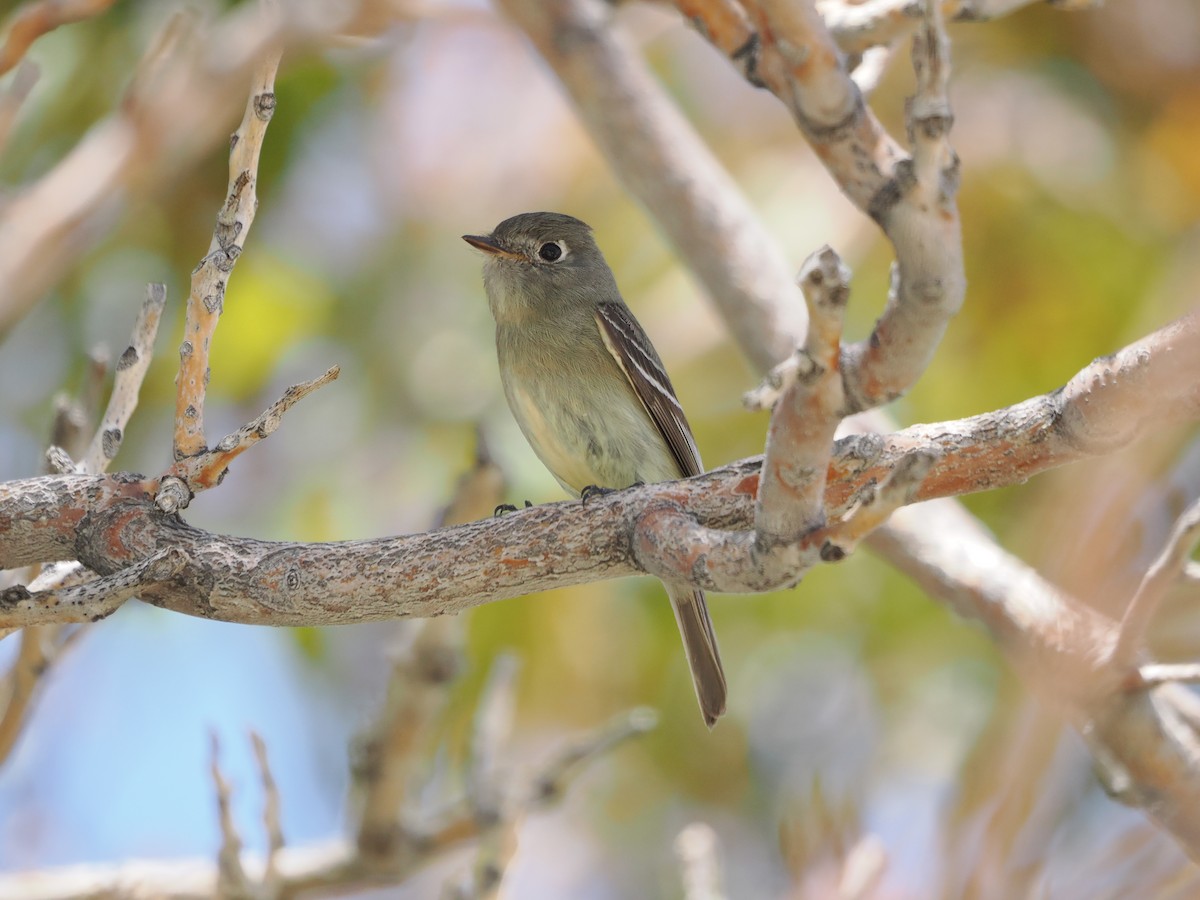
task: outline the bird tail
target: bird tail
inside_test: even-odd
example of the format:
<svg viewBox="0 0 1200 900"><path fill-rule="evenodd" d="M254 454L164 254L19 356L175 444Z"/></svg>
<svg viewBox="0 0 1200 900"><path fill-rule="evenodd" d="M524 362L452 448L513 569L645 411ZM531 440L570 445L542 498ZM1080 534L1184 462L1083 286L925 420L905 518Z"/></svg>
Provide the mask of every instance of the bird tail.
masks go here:
<svg viewBox="0 0 1200 900"><path fill-rule="evenodd" d="M701 710L707 726L711 729L726 709L727 686L714 631L703 592L679 586L667 585L667 591L672 603Z"/></svg>

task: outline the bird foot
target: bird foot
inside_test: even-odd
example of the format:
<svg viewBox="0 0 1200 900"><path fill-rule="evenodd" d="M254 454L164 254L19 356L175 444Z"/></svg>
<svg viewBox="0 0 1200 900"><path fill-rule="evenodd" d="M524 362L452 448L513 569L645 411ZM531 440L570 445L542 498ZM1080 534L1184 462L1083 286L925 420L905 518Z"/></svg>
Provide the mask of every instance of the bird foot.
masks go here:
<svg viewBox="0 0 1200 900"><path fill-rule="evenodd" d="M493 513L493 517L498 518L507 514L516 512L518 507L511 504L501 504L496 506ZM528 500L524 500L524 508L532 508L533 504Z"/></svg>
<svg viewBox="0 0 1200 900"><path fill-rule="evenodd" d="M614 488L603 487L596 485L588 485L583 488L580 493L581 501L586 505L587 501L594 497L607 495L618 491Z"/></svg>

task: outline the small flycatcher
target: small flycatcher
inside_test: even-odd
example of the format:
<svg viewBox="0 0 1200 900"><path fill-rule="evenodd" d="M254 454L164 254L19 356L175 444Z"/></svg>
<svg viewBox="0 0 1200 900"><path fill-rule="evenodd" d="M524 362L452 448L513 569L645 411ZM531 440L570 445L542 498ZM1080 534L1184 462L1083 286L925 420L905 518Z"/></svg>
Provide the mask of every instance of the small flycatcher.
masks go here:
<svg viewBox="0 0 1200 900"><path fill-rule="evenodd" d="M500 223L490 235L465 235L462 239L488 255L483 269L484 286L495 322L500 375L509 407L536 454L566 490L578 498L586 488L617 489L700 474L704 471L694 438L656 350L620 295L612 273L584 222L564 214L537 212L517 215ZM675 613L702 713L709 728L725 710L727 686L704 593L686 586L666 585Z"/></svg>

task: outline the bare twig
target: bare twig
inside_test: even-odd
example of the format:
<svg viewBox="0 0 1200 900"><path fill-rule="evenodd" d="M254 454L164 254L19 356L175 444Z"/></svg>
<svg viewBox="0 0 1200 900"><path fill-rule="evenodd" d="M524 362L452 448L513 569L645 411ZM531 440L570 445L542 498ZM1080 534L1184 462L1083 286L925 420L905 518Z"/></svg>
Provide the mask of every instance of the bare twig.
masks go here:
<svg viewBox="0 0 1200 900"><path fill-rule="evenodd" d="M165 548L146 559L110 575L70 586L33 592L20 584L0 592L0 627L8 628L97 621L111 614L127 600L149 586L162 583L176 577L187 564L186 554L177 548Z"/></svg>
<svg viewBox="0 0 1200 900"><path fill-rule="evenodd" d="M808 306L809 328L805 347L796 354L797 365L787 367L788 377L780 377L782 394L773 411L769 426L755 517L757 545L761 550L797 540L801 535L825 523L825 477L835 431L844 414L845 399L839 361L840 340L848 292L849 273L833 249L825 247L810 256L797 278Z"/></svg>
<svg viewBox="0 0 1200 900"><path fill-rule="evenodd" d="M184 338L180 348L181 364L177 382L174 452L176 462L197 455L205 450L204 413L210 345L223 305L228 279L240 254L257 209L257 170L263 139L275 108L274 80L283 50L274 46L265 54L256 71L242 121L231 140L228 189L225 203L220 211L208 252L193 272L187 305Z"/></svg>
<svg viewBox="0 0 1200 900"><path fill-rule="evenodd" d="M1161 663L1143 665L1138 669L1136 686L1141 689L1147 689L1170 683L1193 684L1200 683L1200 663L1192 663L1170 664Z"/></svg>
<svg viewBox="0 0 1200 900"><path fill-rule="evenodd" d="M13 587L7 593L17 606L0 610L0 619L9 624L0 627L27 627L22 637L22 650L14 667L6 676L8 698L0 723L0 762L8 756L37 696L37 686L82 632L65 628L66 623L95 621L111 613L146 584L174 576L184 563L174 554L153 556L101 580L75 562L48 568L25 588ZM139 387L150 357L165 293L160 286L150 285L148 296L134 325L130 346L123 356L105 416L93 436L80 465L73 463L66 448L54 445L47 453L50 465L72 473L105 472L120 443L120 436L136 404ZM76 451L87 445L86 431L93 418L107 370L107 354L92 350L79 401L59 398L51 438Z"/></svg>
<svg viewBox="0 0 1200 900"><path fill-rule="evenodd" d="M533 781L533 790L531 800L540 803L554 799L561 795L569 782L577 773L594 759L631 739L652 731L658 725L658 713L649 707L638 707L615 717L607 724L565 747L551 758L542 768L540 773Z"/></svg>
<svg viewBox="0 0 1200 900"><path fill-rule="evenodd" d="M147 296L135 321L131 342L118 360L113 388L106 411L86 454L80 463L84 472L104 472L120 448L125 428L136 408L141 384L150 363L159 321L165 304L166 288L164 284L149 284L147 290Z"/></svg>
<svg viewBox="0 0 1200 900"><path fill-rule="evenodd" d="M871 49L895 44L915 29L925 14L921 0L871 0L864 2L849 0L817 0L817 6L826 25L844 53L864 53ZM1039 0L940 0L942 15L953 22L986 22L1008 15L1025 6L1032 5ZM1068 9L1068 4L1059 1L1055 6Z"/></svg>
<svg viewBox="0 0 1200 900"><path fill-rule="evenodd" d="M497 896L507 866L517 849L517 836L524 814L519 797L513 795L513 787L504 770L503 753L510 740L513 726L519 661L514 654L502 654L494 662L478 702L471 738L467 786L467 796L480 830L479 845L470 875L458 888L462 896L480 900Z"/></svg>
<svg viewBox="0 0 1200 900"><path fill-rule="evenodd" d="M939 7L931 0L924 5L925 28L914 44L914 65L918 74L918 89L908 112L914 155L911 159L881 126L848 73L838 47L811 0L759 0L746 4L754 32L746 45L756 61L749 67L739 55L733 62L775 93L791 112L800 129L845 194L881 226L896 250L897 266L889 301L869 340L846 347L843 361L848 413L878 405L902 395L927 366L949 322L960 307L965 291L958 217L954 199L957 188L957 161L945 140L951 119L944 89L949 65ZM709 36L727 29L721 3L704 0L685 5L690 18Z"/></svg>
<svg viewBox="0 0 1200 900"><path fill-rule="evenodd" d="M295 43L319 30L334 29L354 17L367 0L344 4L318 21L306 13L313 7L298 0L288 16L267 22L254 3L237 7L208 26L175 17L167 27L168 41L177 50L164 53L162 40L149 53L159 62L142 67L119 108L89 131L53 168L0 209L0 282L6 286L0 298L0 337L14 325L64 272L106 232L95 227L96 218L130 195L147 192L204 157L213 144L227 134L226 98L246 80L270 49L282 39ZM175 127L184 112L190 127Z"/></svg>
<svg viewBox="0 0 1200 900"><path fill-rule="evenodd" d="M478 816L485 823L501 818L505 802L504 793L508 787L502 771L502 751L511 738L515 709L517 677L520 669L519 660L514 654L501 654L493 663L478 702L470 744L470 758L468 776L468 794Z"/></svg>
<svg viewBox="0 0 1200 900"><path fill-rule="evenodd" d="M357 838L358 851L365 863L391 869L414 856L416 839L402 825L401 817L429 730L447 698L447 690L462 667L461 635L453 620L446 618L414 623L402 635L408 642L397 654L383 712L373 730L360 747L354 778L363 795Z"/></svg>
<svg viewBox="0 0 1200 900"><path fill-rule="evenodd" d="M77 900L81 896L152 896L170 900L197 900L204 897L262 897L255 887L264 883L265 862L243 853L232 854L241 843L232 820L229 785L216 764L216 738L212 773L217 790L223 842L219 867L208 861L168 860L152 863L137 861L110 866L74 866L33 873L0 873L0 897L20 897L24 900ZM390 866L377 859L365 859L353 842L340 841L300 847L285 847L277 853L278 897L338 896L368 887L397 884L412 873L417 866L479 837L479 822L469 809L463 808L428 830L413 833L410 848ZM517 788L521 815L532 813L558 800L569 779L594 758L654 726L654 713L636 709L572 743L538 768L524 794Z"/></svg>
<svg viewBox="0 0 1200 900"><path fill-rule="evenodd" d="M1066 714L1083 735L1110 790L1122 800L1138 806L1175 836L1192 858L1200 858L1200 810L1190 799L1200 795L1200 743L1192 726L1198 712L1196 700L1182 687L1167 684L1150 691L1128 691L1128 672L1107 663L1117 625L1053 586L994 544L989 536L955 504L928 504L919 516L903 510L875 538L875 544L895 566L911 575L929 593L985 627L1030 688Z"/></svg>
<svg viewBox="0 0 1200 900"><path fill-rule="evenodd" d="M261 881L263 893L267 898L278 897L281 884L281 876L279 870L279 857L285 846L281 817L281 805L279 791L270 766L266 744L258 733L251 731L250 736L260 773L264 795L264 805L263 820L268 842L268 850Z"/></svg>
<svg viewBox="0 0 1200 900"><path fill-rule="evenodd" d="M211 734L211 763L210 770L215 789L221 838L221 844L218 854L216 884L217 896L234 900L251 900L254 896L250 878L242 864L242 843L233 819L231 802L232 792L230 784L221 771L219 763L220 745L218 735L214 730Z"/></svg>
<svg viewBox="0 0 1200 900"><path fill-rule="evenodd" d="M258 442L272 434L279 426L285 413L308 394L336 379L340 373L339 366L333 366L317 378L288 387L281 397L254 420L224 438L213 448L200 451L197 455L183 458L174 464L165 478L174 479L171 483L187 489L186 493L169 490L160 494L157 505L166 512L173 512L187 506L193 494L220 484L232 460Z"/></svg>
<svg viewBox="0 0 1200 900"><path fill-rule="evenodd" d="M892 286L884 311L868 339L846 348L844 367L850 412L870 408L904 394L928 365L952 316L960 309L965 293L961 236L955 197L958 186L958 161L947 139L953 119L946 91L950 65L947 39L937 0L924 0L925 18L913 41L912 59L918 86L906 109L912 158L897 160L891 168L889 182L865 209L879 222L897 251Z"/></svg>
<svg viewBox="0 0 1200 900"><path fill-rule="evenodd" d="M1112 649L1111 661L1117 667L1127 667L1133 665L1138 654L1143 650L1146 633L1161 601L1169 589L1181 580L1186 565L1200 538L1200 500L1197 500L1179 517L1162 551L1149 568L1124 613L1118 638Z"/></svg>

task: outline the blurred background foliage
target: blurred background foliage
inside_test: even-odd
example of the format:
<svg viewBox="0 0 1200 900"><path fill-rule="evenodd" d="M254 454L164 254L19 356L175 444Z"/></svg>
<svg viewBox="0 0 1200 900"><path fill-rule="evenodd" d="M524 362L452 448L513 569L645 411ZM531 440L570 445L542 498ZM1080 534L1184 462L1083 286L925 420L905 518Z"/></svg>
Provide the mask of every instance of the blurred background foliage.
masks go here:
<svg viewBox="0 0 1200 900"><path fill-rule="evenodd" d="M259 179L260 212L230 285L212 356L210 442L252 418L286 386L340 364L341 379L299 405L272 439L238 460L221 489L200 496L185 517L204 529L273 539L337 540L427 529L472 458L477 424L509 477L511 502L563 499L516 429L501 397L477 257L458 239L522 210L559 209L591 222L628 300L664 356L710 467L761 451L766 418L743 412L739 397L757 382L694 280L681 268L652 222L614 180L530 46L485 4L431 3L384 35L285 57ZM510 648L523 660L518 708L524 766L552 742L637 703L661 710L660 729L594 767L559 808L528 822L510 880L515 897L678 897L671 843L682 825L699 817L717 827L731 897L828 896L838 876L838 848L869 831L889 854L880 897L929 897L1040 885L1054 896L1110 896L1113 885L1166 883L1186 867L1172 841L1098 793L1079 739L1030 701L980 630L957 619L865 551L838 566L817 569L794 591L710 600L731 684L730 713L710 735L700 723L670 610L655 582L629 579L487 605L467 616L470 673L455 688L442 752L455 757L490 659ZM955 144L964 164L961 206L970 293L927 376L891 411L902 424L966 417L1055 389L1083 365L1184 313L1195 301L1200 265L1200 8L1191 0L1129 0L1069 15L1042 4L990 25L953 25ZM8 869L145 856L212 855L218 834L206 764L209 728L221 734L247 842L256 847L259 796L245 728L265 735L283 794L285 832L294 843L327 838L346 827L347 746L380 703L393 626L276 630L210 624L134 604L95 628L54 672L34 719L0 777L0 865ZM147 280L166 281L170 299L154 362L116 467L155 474L169 463L174 371L189 273L206 249L227 176L223 147L155 193L109 211L104 236L0 346L0 479L38 473L56 391L77 388L91 347L123 348ZM865 335L885 299L891 248L831 185L777 100L750 87L669 9L622 4L613 16L738 181L796 265L822 242L835 245L855 268L850 337ZM1115 523L1173 462L1180 434L1102 461L966 501L1007 547L1057 581L1088 596L1097 561L1128 538ZM101 18L57 30L31 49L42 74L0 162L0 188L10 194L40 176L115 105L138 57L177 3L125 0ZM899 53L871 103L896 135L913 77ZM430 896L436 871L395 896ZM231 131L245 100L228 97Z"/></svg>

